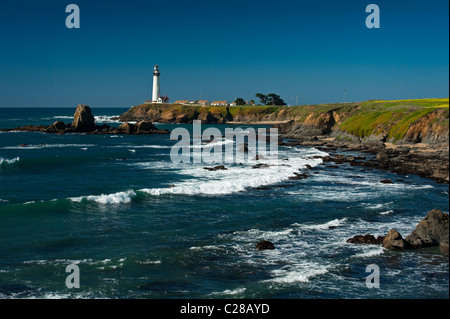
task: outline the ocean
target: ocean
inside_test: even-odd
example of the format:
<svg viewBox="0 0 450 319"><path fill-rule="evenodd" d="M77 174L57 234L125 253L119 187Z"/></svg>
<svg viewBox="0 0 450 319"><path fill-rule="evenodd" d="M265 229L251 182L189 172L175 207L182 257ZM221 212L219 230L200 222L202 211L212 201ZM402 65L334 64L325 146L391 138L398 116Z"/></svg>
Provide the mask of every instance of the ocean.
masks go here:
<svg viewBox="0 0 450 319"><path fill-rule="evenodd" d="M170 141L169 135L141 135L137 136L72 134L62 135L22 132L0 133L0 298L74 298L191 299L208 298L320 299L377 298L383 299L418 298L445 299L449 297L449 258L440 255L438 247L401 252L386 250L379 246L348 244L346 240L356 235L384 235L395 227L405 238L431 209L449 210L449 186L415 176L406 176L344 164L334 168L324 165L318 157L328 154L311 147L279 147L281 165L255 169L248 163L225 164L227 170L207 171L204 164L172 163L169 152L176 141ZM51 124L58 120L71 122L75 108L0 108L0 128L12 128L25 125ZM127 110L114 108L92 108L97 122L115 126L121 124L111 118ZM66 286L66 266L76 263L80 272L80 288L70 289ZM369 264L380 268L380 288L369 288L366 284ZM256 244L263 239L274 243L276 250L257 251ZM192 125L156 124L158 128L192 130ZM294 172L309 172L311 177L301 180L289 180ZM226 125L204 125L224 131ZM378 181L390 178L394 184L383 184ZM241 125L245 131L256 126Z"/></svg>

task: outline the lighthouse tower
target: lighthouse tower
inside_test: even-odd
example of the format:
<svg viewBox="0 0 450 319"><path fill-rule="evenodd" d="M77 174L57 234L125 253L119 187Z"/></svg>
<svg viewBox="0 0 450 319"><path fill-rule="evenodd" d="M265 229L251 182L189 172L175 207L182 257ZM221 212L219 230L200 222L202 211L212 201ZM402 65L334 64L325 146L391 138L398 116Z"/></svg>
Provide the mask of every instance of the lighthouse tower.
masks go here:
<svg viewBox="0 0 450 319"><path fill-rule="evenodd" d="M158 103L158 99L160 98L160 74L159 67L157 64L154 68L153 75L153 89L152 102L154 103Z"/></svg>

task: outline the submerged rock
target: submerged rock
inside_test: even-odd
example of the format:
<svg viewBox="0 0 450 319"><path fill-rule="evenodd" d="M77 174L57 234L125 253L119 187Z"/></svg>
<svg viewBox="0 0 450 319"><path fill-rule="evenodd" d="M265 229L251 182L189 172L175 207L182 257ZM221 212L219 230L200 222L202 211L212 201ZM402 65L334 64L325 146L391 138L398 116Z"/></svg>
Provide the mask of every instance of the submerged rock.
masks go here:
<svg viewBox="0 0 450 319"><path fill-rule="evenodd" d="M256 165L251 168L253 169L268 168L269 166L268 164L260 163L261 164L256 164Z"/></svg>
<svg viewBox="0 0 450 319"><path fill-rule="evenodd" d="M223 165L219 165L221 166L211 167L204 167L205 170L212 171L225 170L229 170Z"/></svg>
<svg viewBox="0 0 450 319"><path fill-rule="evenodd" d="M272 242L265 240L260 242L256 245L256 249L259 250L273 250L275 249L275 245Z"/></svg>
<svg viewBox="0 0 450 319"><path fill-rule="evenodd" d="M346 241L347 243L360 244L380 245L381 245L385 237L379 236L376 238L372 235L357 235L352 238L350 238Z"/></svg>
<svg viewBox="0 0 450 319"><path fill-rule="evenodd" d="M306 173L301 174L294 172L294 176L289 177L289 180L302 180L307 178L311 176L310 175Z"/></svg>

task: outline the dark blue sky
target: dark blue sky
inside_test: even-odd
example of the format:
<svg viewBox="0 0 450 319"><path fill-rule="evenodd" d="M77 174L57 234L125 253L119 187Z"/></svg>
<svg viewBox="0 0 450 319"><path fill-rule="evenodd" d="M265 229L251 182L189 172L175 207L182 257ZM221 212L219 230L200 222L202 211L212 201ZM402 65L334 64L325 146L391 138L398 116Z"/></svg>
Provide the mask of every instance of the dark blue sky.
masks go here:
<svg viewBox="0 0 450 319"><path fill-rule="evenodd" d="M255 93L278 93L288 104L293 104L298 93L300 105L342 101L346 89L348 102L372 99L396 99L398 90L400 98L449 97L449 0L346 0L278 0L274 1L234 0L221 1L139 0L53 0L1 0L0 8L0 106L73 106L87 104L93 107L114 106L127 107L138 104L151 97L153 65L161 65L161 91L172 99L198 99L201 93L204 99L214 100L255 99ZM79 4L81 12L81 29L67 29L65 7L71 3ZM381 29L366 29L366 6L372 3L378 4L381 10Z"/></svg>

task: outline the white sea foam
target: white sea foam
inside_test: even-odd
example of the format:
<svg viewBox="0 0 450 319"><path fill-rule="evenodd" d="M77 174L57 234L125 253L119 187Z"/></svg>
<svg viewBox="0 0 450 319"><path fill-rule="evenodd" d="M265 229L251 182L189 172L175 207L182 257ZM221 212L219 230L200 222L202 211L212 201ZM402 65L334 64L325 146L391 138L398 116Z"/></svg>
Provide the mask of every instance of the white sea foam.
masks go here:
<svg viewBox="0 0 450 319"><path fill-rule="evenodd" d="M38 145L17 146L12 146L4 147L1 149L10 150L28 150L35 149L54 148L75 148L90 147L94 147L98 145L92 144L40 144Z"/></svg>
<svg viewBox="0 0 450 319"><path fill-rule="evenodd" d="M57 116L54 116L53 119L68 119L73 120L74 117L72 116L66 116L61 115Z"/></svg>
<svg viewBox="0 0 450 319"><path fill-rule="evenodd" d="M203 165L186 164L172 165L165 164L162 168L171 169L178 169L180 175L193 177L178 184L171 188L155 188L151 189L147 188L141 189L140 191L156 196L166 194L201 195L223 195L235 193L262 186L276 184L287 180L301 169L305 168L307 164L313 167L318 165L323 161L320 159L308 159L296 157L298 158L290 158L289 161L283 162L268 158L260 163L269 164L269 167L263 169L251 169L256 162L247 164L247 166L225 165L227 170L216 171L212 172L205 170ZM150 169L155 169L157 164L153 162L148 164ZM140 162L139 166L145 166L146 164Z"/></svg>
<svg viewBox="0 0 450 319"><path fill-rule="evenodd" d="M305 283L310 281L311 278L321 275L325 274L329 271L327 266L315 263L305 262L306 263L301 263L290 266L283 269L278 269L271 272L275 278L264 281L266 282L283 283L287 283L289 284L299 282Z"/></svg>
<svg viewBox="0 0 450 319"><path fill-rule="evenodd" d="M8 164L10 165L15 163L19 161L21 160L19 159L21 158L17 157L13 159L5 159L0 157L0 166L4 164Z"/></svg>
<svg viewBox="0 0 450 319"><path fill-rule="evenodd" d="M303 156L296 155L287 161L279 161L268 156L263 162L270 166L262 171L262 169L252 169L253 162L246 166L229 165L227 170L210 172L204 169L204 165L184 164L161 162L135 163L130 165L145 167L153 170L157 169L166 170L176 170L179 175L189 178L179 183L175 183L174 187L158 188L144 188L136 191L156 196L167 194L192 195L226 195L244 191L261 186L276 184L287 180L297 172L303 169L308 165L314 167L320 164L323 160L311 158L311 155L327 154L314 149L304 149L302 154ZM73 201L80 202L84 200L93 201L103 204L115 204L130 203L132 198L136 196L136 192L132 190L129 191L106 195L95 195L70 198ZM155 147L160 148L166 148L171 146L140 145L142 146L133 146L133 148ZM129 147L129 145L117 145L116 147ZM285 157L289 157L289 154L281 154Z"/></svg>
<svg viewBox="0 0 450 319"><path fill-rule="evenodd" d="M99 115L101 116L94 116L96 124L97 123L122 123L122 122L113 118L117 118L117 116Z"/></svg>
<svg viewBox="0 0 450 319"><path fill-rule="evenodd" d="M157 265L155 264L160 264L162 263L161 260L146 260L142 261L137 261L137 263L147 265L153 264Z"/></svg>
<svg viewBox="0 0 450 319"><path fill-rule="evenodd" d="M56 259L52 260L31 260L22 262L25 264L42 265L66 264L68 265L71 264L92 264L94 260L90 259L75 260L67 259Z"/></svg>
<svg viewBox="0 0 450 319"><path fill-rule="evenodd" d="M431 185L419 185L399 183L390 184L386 184L380 183L379 179L375 176L368 175L367 178L361 179L343 175L339 176L327 175L321 175L318 177L318 181L333 185L340 184L358 187L362 188L366 187L371 189L375 189L381 191L391 192L395 192L407 190L414 190L429 189L434 187Z"/></svg>
<svg viewBox="0 0 450 319"><path fill-rule="evenodd" d="M337 219L321 224L298 224L296 223L292 225L295 226L302 228L300 229L319 230L327 230L331 227L338 227L342 226L347 222L347 218L343 218L341 219Z"/></svg>
<svg viewBox="0 0 450 319"><path fill-rule="evenodd" d="M117 118L117 116L104 115L100 115L98 116L94 116L96 124L97 123L123 123L113 118ZM66 120L70 120L72 121L74 117L72 116L60 115L56 115L58 116L54 116L51 118L42 118L48 120L53 119Z"/></svg>
<svg viewBox="0 0 450 319"><path fill-rule="evenodd" d="M164 145L134 145L131 147L139 149L144 149L148 148L153 149L170 149L171 147L172 146ZM124 145L120 145L108 146L108 148L128 148L131 146L128 144L122 144Z"/></svg>
<svg viewBox="0 0 450 319"><path fill-rule="evenodd" d="M3 203L9 202L9 200L5 200L0 198L0 203L4 202Z"/></svg>
<svg viewBox="0 0 450 319"><path fill-rule="evenodd" d="M366 258L380 255L384 253L384 248L380 246L372 247L373 246L361 245L359 247L364 250L362 253L357 254L351 257L358 258Z"/></svg>
<svg viewBox="0 0 450 319"><path fill-rule="evenodd" d="M393 204L393 202L390 202L386 203L382 203L374 205L369 205L364 208L376 210L379 209L384 208L388 206Z"/></svg>
<svg viewBox="0 0 450 319"><path fill-rule="evenodd" d="M89 201L93 201L98 203L101 204L124 204L129 203L133 200L131 199L137 195L134 191L130 190L130 191L114 193L115 194L104 195L106 194L98 195L82 196L78 197L70 198L69 199L75 202L81 202L85 200Z"/></svg>
<svg viewBox="0 0 450 319"><path fill-rule="evenodd" d="M237 289L229 290L228 289L221 292L212 292L211 295L230 295L230 296L234 295L238 295L244 293L246 290L246 288L235 288Z"/></svg>
<svg viewBox="0 0 450 319"><path fill-rule="evenodd" d="M387 210L389 211L380 212L380 215L389 215L393 213L395 211L391 210Z"/></svg>

